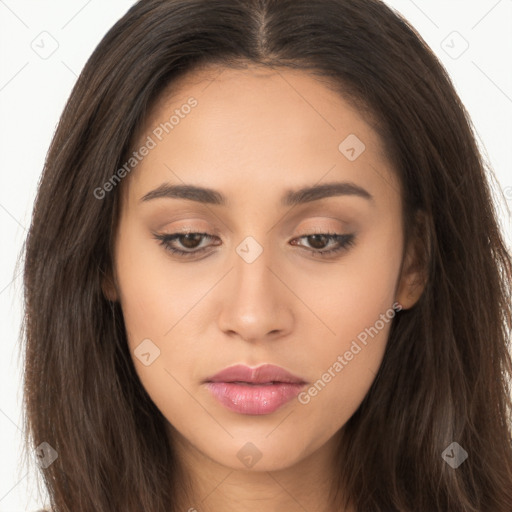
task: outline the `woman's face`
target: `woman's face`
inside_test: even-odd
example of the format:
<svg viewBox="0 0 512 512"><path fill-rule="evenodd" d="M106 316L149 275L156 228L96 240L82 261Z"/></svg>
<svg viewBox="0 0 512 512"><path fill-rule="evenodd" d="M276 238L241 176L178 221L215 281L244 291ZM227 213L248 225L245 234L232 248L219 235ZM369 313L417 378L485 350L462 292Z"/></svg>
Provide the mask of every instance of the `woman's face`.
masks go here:
<svg viewBox="0 0 512 512"><path fill-rule="evenodd" d="M335 442L336 434L357 409L372 384L383 356L397 300L406 308L411 300L400 274L403 246L400 188L377 134L352 107L318 80L303 72L288 70L273 72L252 67L245 70L201 71L188 76L173 86L173 95L161 99L151 113L136 147L129 176L125 178L115 249L115 288L105 292L122 305L131 355L143 386L182 442L223 466L264 470L287 468ZM238 364L253 368L270 363L297 377L300 384L284 384L280 374L261 375L262 384L248 384L242 376L220 377L215 385L207 382L221 370ZM188 255L173 254L170 249L186 251ZM180 232L182 237L164 239ZM183 236L187 232L207 235Z"/></svg>

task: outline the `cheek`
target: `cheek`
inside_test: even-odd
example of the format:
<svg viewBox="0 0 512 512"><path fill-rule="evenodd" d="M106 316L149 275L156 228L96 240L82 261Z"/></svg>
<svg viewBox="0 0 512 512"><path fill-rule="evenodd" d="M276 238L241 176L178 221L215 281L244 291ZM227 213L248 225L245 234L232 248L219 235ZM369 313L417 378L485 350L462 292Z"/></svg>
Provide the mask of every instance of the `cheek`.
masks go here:
<svg viewBox="0 0 512 512"><path fill-rule="evenodd" d="M186 273L177 265L170 265L164 248L160 247L158 241L152 239L150 234L134 230L125 229L119 237L116 256L116 264L121 301L125 323L129 334L129 341L132 345L145 338L153 338L163 340L172 330L174 325L189 312L193 305L199 302L204 292L204 286L198 286L190 281L190 275Z"/></svg>
<svg viewBox="0 0 512 512"><path fill-rule="evenodd" d="M366 395L376 375L384 354L392 322L396 314L392 307L395 300L394 294L400 268L402 248L400 234L392 229L367 234L372 240L360 240L358 248L338 265L333 265L324 277L310 275L303 283L304 287L301 293L306 293L306 289L318 290L309 296L309 302L326 328L322 328L322 337L314 336L315 327L311 327L310 340L316 339L313 360L315 369L312 373L316 379L299 400L306 406L325 411L324 420L334 429L349 419ZM315 323L319 333L318 319L311 318L309 323Z"/></svg>
<svg viewBox="0 0 512 512"><path fill-rule="evenodd" d="M204 357L204 348L194 330L200 326L201 310L194 306L200 303L211 284L191 280L191 274L184 272L177 264L171 265L164 249L144 231L125 227L120 229L116 249L116 265L118 285L129 350L137 373L143 385L157 404L171 406L189 402L178 382L182 381L182 375L188 375L194 372L194 362ZM212 283L216 277L211 275Z"/></svg>
<svg viewBox="0 0 512 512"><path fill-rule="evenodd" d="M336 335L327 334L322 337L320 342L316 343L313 350L309 346L312 371L309 372L311 383L297 399L305 408L304 414L313 419L319 415L326 431L333 433L348 421L358 408L371 387L382 361L395 312L391 307L392 303L388 302L384 305L386 293L380 293L373 287L373 293L356 301L353 295L341 297L337 305L337 315L332 315L330 323Z"/></svg>
<svg viewBox="0 0 512 512"><path fill-rule="evenodd" d="M372 326L380 319L380 315L389 310L395 301L395 290L399 275L402 252L402 242L400 234L392 225L384 226L369 231L359 238L354 246L350 249L335 263L309 263L298 272L294 267L286 279L292 282L294 291L310 308L317 315L309 315L307 321L323 335L323 340L327 341L327 345L336 347L355 337L366 328Z"/></svg>

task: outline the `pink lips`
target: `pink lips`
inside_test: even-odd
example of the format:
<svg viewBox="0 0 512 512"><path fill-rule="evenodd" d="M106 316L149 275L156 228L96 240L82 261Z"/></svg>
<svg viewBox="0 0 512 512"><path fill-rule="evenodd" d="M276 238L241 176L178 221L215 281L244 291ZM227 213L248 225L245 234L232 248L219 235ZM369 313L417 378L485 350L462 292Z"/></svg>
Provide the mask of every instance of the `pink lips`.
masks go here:
<svg viewBox="0 0 512 512"><path fill-rule="evenodd" d="M254 368L243 365L235 365L225 369L204 381L208 389L219 402L229 409L242 414L257 415L270 414L298 395L300 391L306 382L277 366L267 364Z"/></svg>

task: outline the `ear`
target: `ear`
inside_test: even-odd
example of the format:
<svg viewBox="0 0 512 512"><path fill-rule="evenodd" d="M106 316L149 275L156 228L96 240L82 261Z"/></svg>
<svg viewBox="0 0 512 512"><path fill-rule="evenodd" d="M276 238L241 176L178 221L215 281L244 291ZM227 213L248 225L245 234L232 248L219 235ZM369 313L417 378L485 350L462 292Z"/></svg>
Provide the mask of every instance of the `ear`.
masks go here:
<svg viewBox="0 0 512 512"><path fill-rule="evenodd" d="M118 294L116 285L112 276L110 272L106 272L108 273L103 274L101 278L101 286L104 297L108 300L112 302L118 302Z"/></svg>
<svg viewBox="0 0 512 512"><path fill-rule="evenodd" d="M402 267L396 293L396 301L401 305L403 310L412 308L417 302L421 296L427 284L430 240L426 216L423 212L418 212L415 217L414 224L409 242L404 255Z"/></svg>

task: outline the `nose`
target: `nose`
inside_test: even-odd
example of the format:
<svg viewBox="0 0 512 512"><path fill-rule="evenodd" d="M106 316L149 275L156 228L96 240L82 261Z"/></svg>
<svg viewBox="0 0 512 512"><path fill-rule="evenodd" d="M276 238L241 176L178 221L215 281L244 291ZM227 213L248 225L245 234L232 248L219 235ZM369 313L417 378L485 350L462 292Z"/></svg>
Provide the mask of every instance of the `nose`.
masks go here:
<svg viewBox="0 0 512 512"><path fill-rule="evenodd" d="M253 261L236 254L234 261L234 267L227 277L221 291L221 312L218 318L219 328L226 334L234 338L239 337L251 343L271 340L284 336L292 330L294 320L293 309L293 295L286 283L286 276L282 276L277 265L273 264L270 251L264 248L260 255Z"/></svg>

